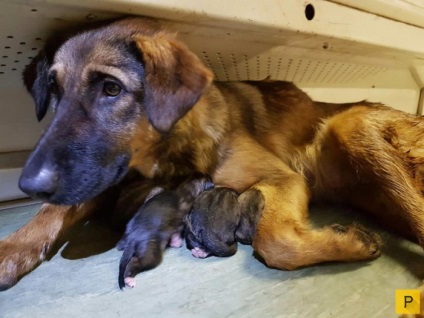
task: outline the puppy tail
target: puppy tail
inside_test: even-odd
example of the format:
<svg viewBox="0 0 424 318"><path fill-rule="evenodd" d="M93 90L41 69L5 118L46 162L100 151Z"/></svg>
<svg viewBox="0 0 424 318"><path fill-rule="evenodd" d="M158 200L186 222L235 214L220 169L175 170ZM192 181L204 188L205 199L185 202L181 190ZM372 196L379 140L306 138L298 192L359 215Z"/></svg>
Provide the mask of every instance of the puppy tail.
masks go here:
<svg viewBox="0 0 424 318"><path fill-rule="evenodd" d="M120 261L119 270L118 281L119 287L122 291L126 286L125 281L125 277L124 277L127 267L131 260L133 256L133 252L134 250L131 246L127 246L124 251Z"/></svg>

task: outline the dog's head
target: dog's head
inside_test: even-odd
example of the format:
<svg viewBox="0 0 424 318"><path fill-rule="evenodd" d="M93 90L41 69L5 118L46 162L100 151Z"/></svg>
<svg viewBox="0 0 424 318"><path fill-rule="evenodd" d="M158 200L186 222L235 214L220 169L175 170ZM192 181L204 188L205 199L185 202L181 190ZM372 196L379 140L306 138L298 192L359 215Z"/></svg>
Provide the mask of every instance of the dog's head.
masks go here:
<svg viewBox="0 0 424 318"><path fill-rule="evenodd" d="M41 138L27 162L20 179L20 188L30 195L55 204L77 204L93 197L120 180L126 173L131 156L130 145L138 123L145 117L158 132L165 133L171 130L174 124L192 108L212 79L212 74L188 48L150 20L133 18L116 22L100 28L84 32L70 38L49 56L48 50L38 56L24 73L24 81L35 101L37 118L41 121L49 107L53 109L54 116L50 125Z"/></svg>

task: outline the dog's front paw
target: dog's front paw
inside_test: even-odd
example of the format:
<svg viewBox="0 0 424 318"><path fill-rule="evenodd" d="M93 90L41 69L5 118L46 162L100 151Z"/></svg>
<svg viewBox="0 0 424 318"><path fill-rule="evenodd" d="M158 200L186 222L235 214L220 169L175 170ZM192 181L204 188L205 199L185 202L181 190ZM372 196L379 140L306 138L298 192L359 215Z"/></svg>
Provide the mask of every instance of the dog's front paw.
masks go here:
<svg viewBox="0 0 424 318"><path fill-rule="evenodd" d="M25 243L15 242L5 239L0 241L0 291L8 289L15 285L21 277L31 271L44 260L48 251L49 247L48 243L39 242L36 244L32 245Z"/></svg>

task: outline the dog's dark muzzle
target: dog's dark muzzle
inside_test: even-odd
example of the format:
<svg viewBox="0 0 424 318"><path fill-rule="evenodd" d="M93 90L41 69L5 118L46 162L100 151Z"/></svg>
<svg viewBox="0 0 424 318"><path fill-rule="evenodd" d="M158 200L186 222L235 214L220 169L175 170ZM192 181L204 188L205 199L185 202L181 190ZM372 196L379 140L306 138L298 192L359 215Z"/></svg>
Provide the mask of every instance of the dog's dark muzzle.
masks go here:
<svg viewBox="0 0 424 318"><path fill-rule="evenodd" d="M42 200L50 203L71 205L83 202L94 197L121 180L127 172L130 158L129 154L125 153L117 154L108 162L103 162L105 157L104 153L94 152L90 154L87 152L88 147L82 151L67 151L64 149L55 148L55 152L61 154L55 156L53 152L37 147L28 160L22 172L19 182L19 188L33 198ZM75 149L74 145L71 144L71 148Z"/></svg>

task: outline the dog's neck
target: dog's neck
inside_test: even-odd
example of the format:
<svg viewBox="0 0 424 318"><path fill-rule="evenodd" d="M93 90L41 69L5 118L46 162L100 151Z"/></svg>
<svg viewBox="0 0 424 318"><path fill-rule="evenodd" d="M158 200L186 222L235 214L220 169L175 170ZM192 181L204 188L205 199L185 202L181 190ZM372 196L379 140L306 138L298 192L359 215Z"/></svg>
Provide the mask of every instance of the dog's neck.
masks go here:
<svg viewBox="0 0 424 318"><path fill-rule="evenodd" d="M161 134L155 130L145 117L140 123L132 143L132 159L129 166L135 168L146 178L169 178L190 175L194 173L212 174L216 168L223 146L224 137L229 128L218 126L216 123L229 121L216 121L217 117L228 116L225 108L220 106L222 101L217 100L214 88L211 88L184 117L178 121L169 133Z"/></svg>

